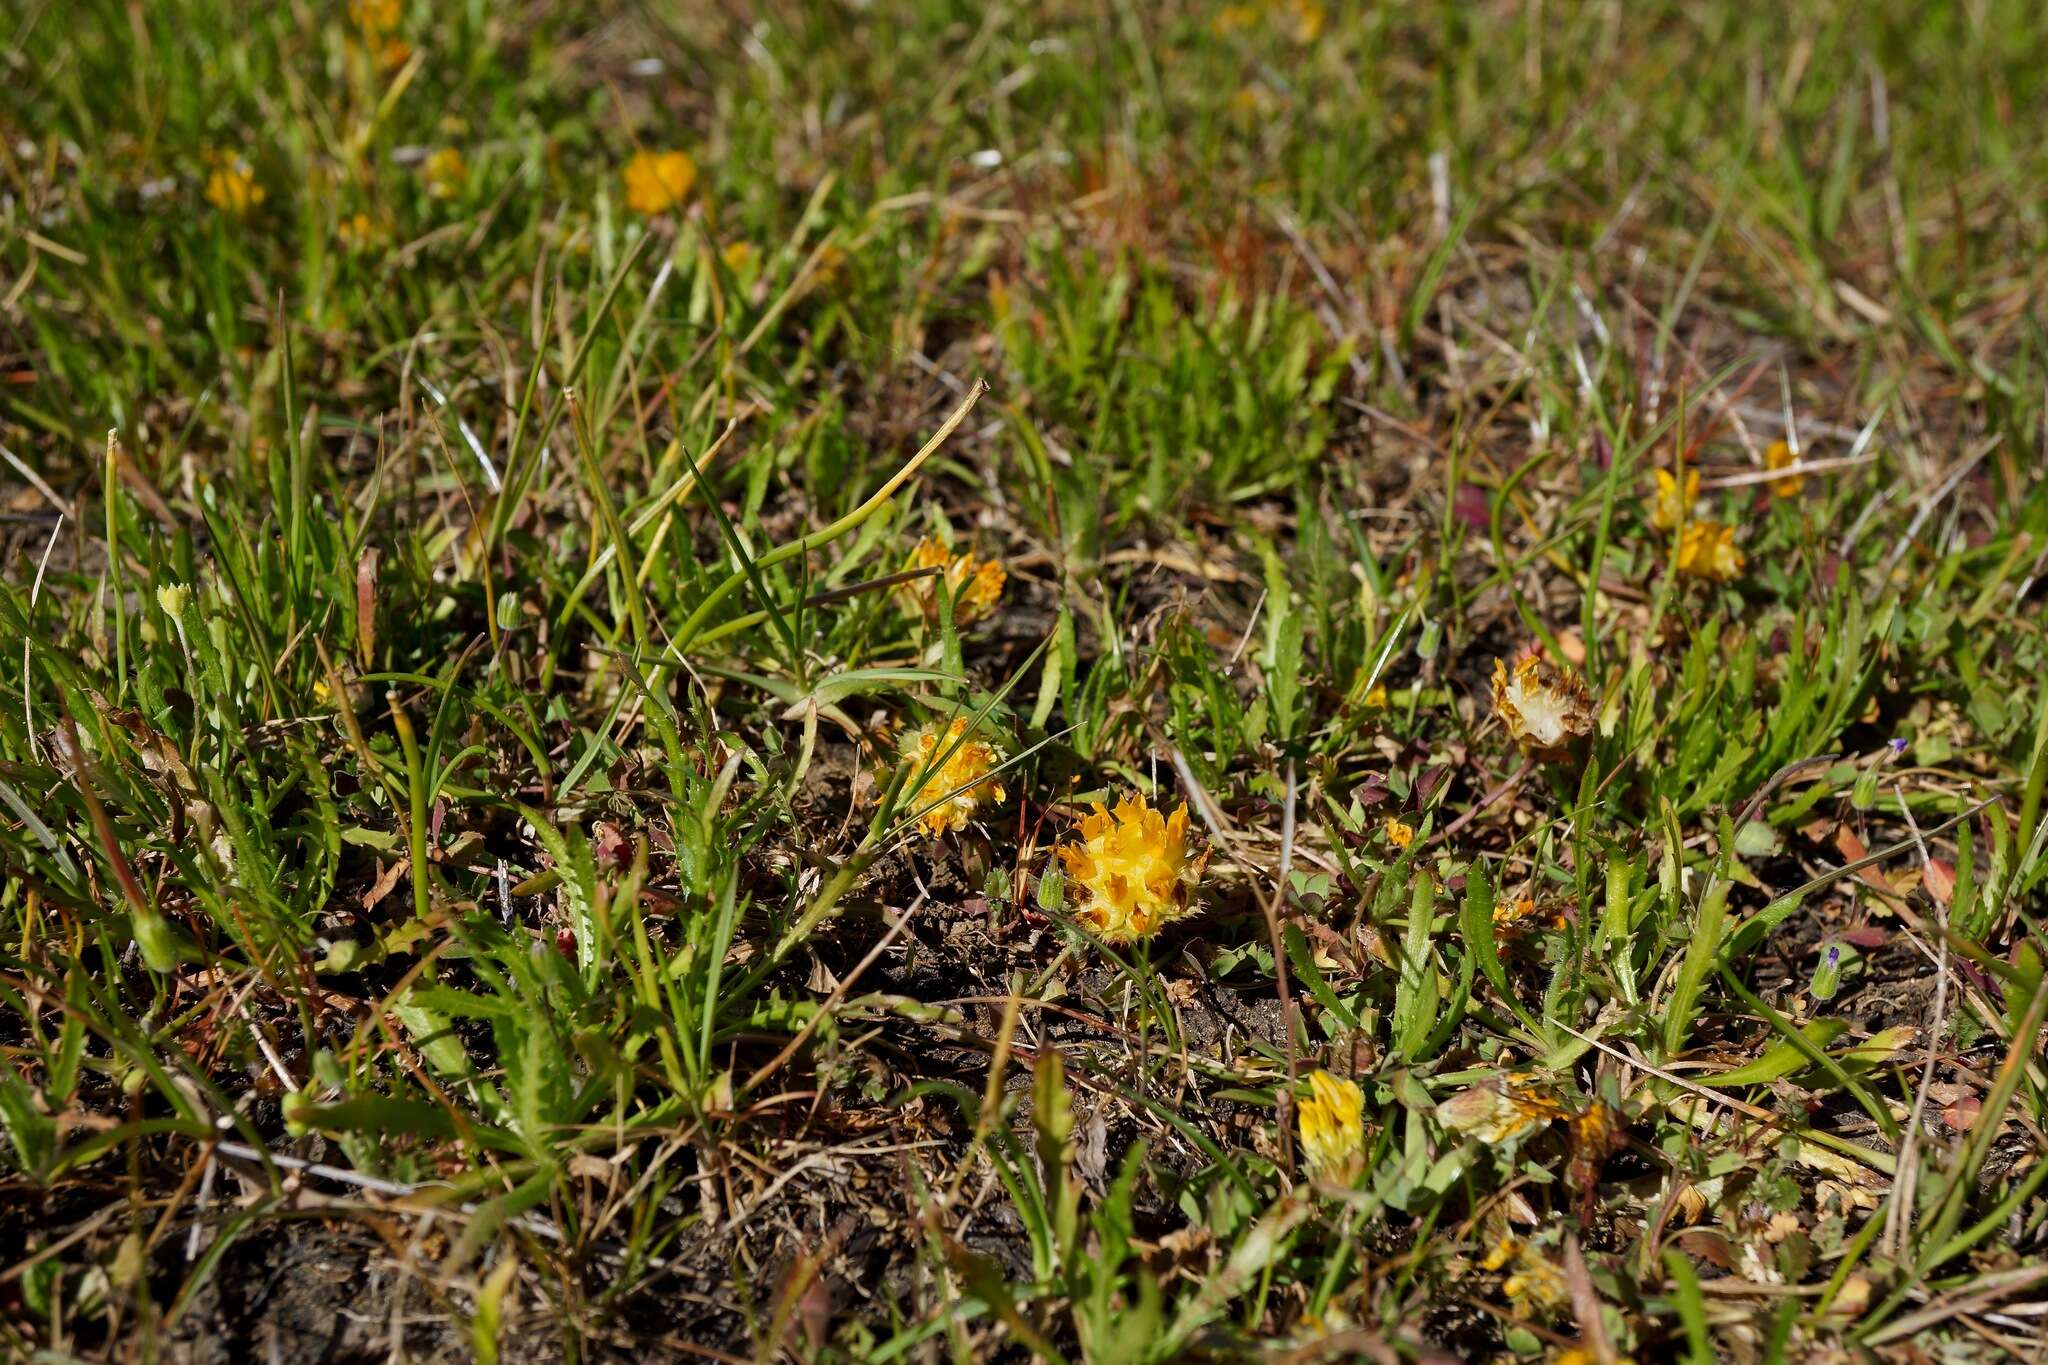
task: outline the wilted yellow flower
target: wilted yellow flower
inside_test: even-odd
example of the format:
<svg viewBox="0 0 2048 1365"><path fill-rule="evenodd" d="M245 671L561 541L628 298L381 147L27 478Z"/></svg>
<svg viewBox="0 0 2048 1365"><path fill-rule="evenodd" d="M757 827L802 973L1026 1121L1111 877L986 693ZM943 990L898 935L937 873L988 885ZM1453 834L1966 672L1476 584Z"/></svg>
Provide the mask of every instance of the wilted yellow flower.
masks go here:
<svg viewBox="0 0 2048 1365"><path fill-rule="evenodd" d="M348 11L351 21L366 34L377 35L387 33L398 27L402 20L402 0L350 0Z"/></svg>
<svg viewBox="0 0 2048 1365"><path fill-rule="evenodd" d="M1561 1107L1539 1094L1524 1075L1519 1073L1477 1085L1452 1095L1437 1105L1436 1117L1450 1131L1475 1138L1487 1145L1501 1145L1545 1126L1565 1113Z"/></svg>
<svg viewBox="0 0 2048 1365"><path fill-rule="evenodd" d="M962 627L989 614L998 603L1008 576L995 560L978 561L971 553L954 554L938 538L928 537L921 540L904 566L906 570L941 569L953 607L955 624ZM938 620L939 602L932 576L904 582L898 589L899 602L934 625Z"/></svg>
<svg viewBox="0 0 2048 1365"><path fill-rule="evenodd" d="M1677 566L1681 573L1717 582L1727 582L1739 576L1747 560L1735 544L1733 528L1711 521L1698 521L1686 526L1681 541Z"/></svg>
<svg viewBox="0 0 2048 1365"><path fill-rule="evenodd" d="M1002 752L991 743L967 737L968 721L958 717L943 729L923 728L908 735L901 752L913 768L913 781L923 780L921 791L915 799L919 807L935 799L940 802L919 816L918 829L932 837L967 827L983 804L1001 804L1007 793L993 773L1003 760Z"/></svg>
<svg viewBox="0 0 2048 1365"><path fill-rule="evenodd" d="M1772 443L1765 452L1765 461L1767 469L1776 470L1784 469L1799 463L1799 457L1786 441L1780 440ZM1804 488L1805 475L1795 474L1770 481L1771 490L1780 498L1796 497Z"/></svg>
<svg viewBox="0 0 2048 1365"><path fill-rule="evenodd" d="M232 217L245 217L266 199L266 191L255 179L253 170L245 160L239 157L217 158L205 182L203 193L205 200Z"/></svg>
<svg viewBox="0 0 2048 1365"><path fill-rule="evenodd" d="M467 181L468 168L462 153L456 147L441 147L425 160L421 168L421 175L429 196L438 199L450 199L459 195Z"/></svg>
<svg viewBox="0 0 2048 1365"><path fill-rule="evenodd" d="M1362 1123L1363 1094L1356 1082L1337 1077L1319 1068L1308 1077L1313 1096L1299 1105L1297 1119L1301 1145L1310 1168L1319 1175L1340 1180L1356 1174L1361 1163L1364 1137Z"/></svg>
<svg viewBox="0 0 2048 1365"><path fill-rule="evenodd" d="M1496 658L1493 685L1493 705L1510 737L1534 755L1557 755L1575 740L1591 733L1595 716L1590 696L1582 682L1574 675L1553 665L1534 649L1518 658L1511 671L1504 660Z"/></svg>
<svg viewBox="0 0 2048 1365"><path fill-rule="evenodd" d="M1135 793L1119 802L1112 814L1099 804L1079 825L1080 843L1058 849L1067 874L1081 894L1074 916L1108 944L1125 944L1151 935L1164 925L1192 913L1194 892L1207 854L1190 859L1187 844L1188 811L1184 802L1170 816L1151 809L1143 796Z"/></svg>
<svg viewBox="0 0 2048 1365"><path fill-rule="evenodd" d="M688 154L679 150L655 152L642 149L634 154L623 171L628 208L644 216L655 216L674 210L687 199L696 179L696 167Z"/></svg>
<svg viewBox="0 0 2048 1365"><path fill-rule="evenodd" d="M1652 470L1656 483L1656 495L1652 505L1650 519L1653 528L1668 532L1690 520L1691 509L1699 494L1700 476L1696 468L1685 468L1682 489L1679 480L1667 470L1659 468Z"/></svg>
<svg viewBox="0 0 2048 1365"><path fill-rule="evenodd" d="M1384 827L1386 836L1390 844L1397 849L1405 850L1412 844L1415 834L1414 828L1395 817L1388 817Z"/></svg>

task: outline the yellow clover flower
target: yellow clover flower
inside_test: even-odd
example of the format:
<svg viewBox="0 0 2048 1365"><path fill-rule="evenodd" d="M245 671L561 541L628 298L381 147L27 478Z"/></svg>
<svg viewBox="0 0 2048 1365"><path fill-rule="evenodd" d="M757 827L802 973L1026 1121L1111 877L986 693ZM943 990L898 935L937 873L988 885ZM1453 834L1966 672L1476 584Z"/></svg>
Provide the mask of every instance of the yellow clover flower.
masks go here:
<svg viewBox="0 0 2048 1365"><path fill-rule="evenodd" d="M1005 757L993 743L968 737L968 720L958 717L942 728L925 727L907 736L902 749L903 758L912 765L912 781L923 784L912 800L917 807L938 801L917 820L919 830L934 837L950 831L965 829L983 804L1002 804L1007 794L1001 782L992 775Z"/></svg>
<svg viewBox="0 0 2048 1365"><path fill-rule="evenodd" d="M348 11L351 21L366 34L379 35L392 31L400 25L402 18L402 0L350 0Z"/></svg>
<svg viewBox="0 0 2048 1365"><path fill-rule="evenodd" d="M426 159L421 168L421 175L429 197L445 200L455 198L467 183L468 165L458 148L443 146Z"/></svg>
<svg viewBox="0 0 2048 1365"><path fill-rule="evenodd" d="M1320 1068L1308 1077L1313 1096L1300 1104L1296 1114L1302 1149L1311 1171L1326 1178L1347 1179L1356 1174L1361 1165L1364 1139L1362 1120L1363 1094L1356 1082L1338 1077Z"/></svg>
<svg viewBox="0 0 2048 1365"><path fill-rule="evenodd" d="M1119 802L1112 814L1096 802L1094 812L1079 823L1080 844L1060 847L1059 856L1079 894L1074 916L1107 944L1120 945L1150 936L1162 926L1193 913L1193 895L1207 854L1189 858L1187 835L1188 811L1184 802L1170 816L1151 809L1143 796L1135 793Z"/></svg>
<svg viewBox="0 0 2048 1365"><path fill-rule="evenodd" d="M353 253L365 251L380 241L383 235L382 228L369 214L359 212L342 218L336 223L335 232L337 244L345 251Z"/></svg>
<svg viewBox="0 0 2048 1365"><path fill-rule="evenodd" d="M1511 670L1504 660L1496 658L1493 685L1493 705L1510 737L1535 756L1558 755L1574 741L1592 732L1595 711L1585 685L1574 675L1555 666L1533 649L1519 658Z"/></svg>
<svg viewBox="0 0 2048 1365"><path fill-rule="evenodd" d="M1772 442L1765 452L1765 466L1771 470L1781 470L1798 464L1800 457L1785 440ZM1805 479L1803 475L1795 474L1769 481L1774 494L1781 498L1794 498L1803 490Z"/></svg>
<svg viewBox="0 0 2048 1365"><path fill-rule="evenodd" d="M1668 470L1658 468L1653 470L1657 491L1651 507L1650 521L1653 529L1668 532L1689 521L1691 508L1699 496L1700 476L1697 468L1684 469L1683 483Z"/></svg>
<svg viewBox="0 0 2048 1365"><path fill-rule="evenodd" d="M992 613L999 601L1008 576L995 560L978 561L971 553L954 554L937 537L922 538L905 565L905 570L940 569L953 605L955 625L963 627ZM933 625L938 622L939 602L932 576L907 581L898 590L901 603Z"/></svg>
<svg viewBox="0 0 2048 1365"><path fill-rule="evenodd" d="M1386 836L1390 844L1397 850L1405 850L1412 844L1415 834L1414 828L1396 817L1388 817L1384 827Z"/></svg>
<svg viewBox="0 0 2048 1365"><path fill-rule="evenodd" d="M1715 582L1728 582L1739 576L1746 563L1744 555L1734 544L1734 528L1711 521L1699 521L1686 526L1680 544L1677 566L1681 573Z"/></svg>
<svg viewBox="0 0 2048 1365"><path fill-rule="evenodd" d="M1526 1316L1531 1309L1552 1310L1565 1303L1569 1295L1568 1286L1559 1268L1540 1252L1512 1234L1501 1234L1479 1263L1482 1270L1493 1272L1512 1266L1514 1271L1505 1280L1503 1288L1519 1316Z"/></svg>
<svg viewBox="0 0 2048 1365"><path fill-rule="evenodd" d="M266 191L255 179L253 170L245 160L239 157L216 158L205 183L203 194L206 201L231 217L246 218L266 197Z"/></svg>
<svg viewBox="0 0 2048 1365"><path fill-rule="evenodd" d="M651 217L666 213L682 205L688 198L697 174L694 162L687 153L677 150L656 152L643 149L634 154L623 171L628 208L639 214Z"/></svg>

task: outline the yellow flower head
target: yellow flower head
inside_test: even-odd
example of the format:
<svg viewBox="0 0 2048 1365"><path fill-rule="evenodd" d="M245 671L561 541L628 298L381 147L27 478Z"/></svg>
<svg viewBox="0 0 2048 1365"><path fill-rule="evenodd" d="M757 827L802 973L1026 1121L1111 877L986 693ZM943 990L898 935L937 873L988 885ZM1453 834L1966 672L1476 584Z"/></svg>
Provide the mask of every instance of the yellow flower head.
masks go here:
<svg viewBox="0 0 2048 1365"><path fill-rule="evenodd" d="M1535 755L1555 755L1592 731L1594 716L1591 699L1583 683L1574 675L1549 663L1540 653L1532 650L1519 657L1511 670L1504 660L1496 658L1493 685L1493 706L1511 738Z"/></svg>
<svg viewBox="0 0 2048 1365"><path fill-rule="evenodd" d="M1767 469L1776 470L1784 469L1799 463L1799 457L1786 441L1780 440L1772 443L1765 452L1765 461ZM1793 498L1803 490L1805 479L1803 475L1795 474L1770 481L1771 490L1780 498Z"/></svg>
<svg viewBox="0 0 2048 1365"><path fill-rule="evenodd" d="M1542 1128L1565 1113L1561 1107L1540 1094L1525 1075L1519 1073L1462 1090L1439 1103L1435 1115L1448 1131L1475 1138L1489 1146L1501 1145Z"/></svg>
<svg viewBox="0 0 2048 1365"><path fill-rule="evenodd" d="M155 593L160 609L168 616L174 619L180 618L192 599L192 588L188 585L174 582L160 585L156 588Z"/></svg>
<svg viewBox="0 0 2048 1365"><path fill-rule="evenodd" d="M758 259L759 253L752 244L744 240L735 240L724 247L721 253L721 258L728 269L737 275L744 274Z"/></svg>
<svg viewBox="0 0 2048 1365"><path fill-rule="evenodd" d="M438 199L452 199L461 192L467 181L468 169L465 159L456 147L441 147L425 160L421 168L421 175L429 196Z"/></svg>
<svg viewBox="0 0 2048 1365"><path fill-rule="evenodd" d="M1367 691L1364 698L1364 702L1367 707L1378 709L1385 709L1390 703L1389 692L1384 684L1376 684Z"/></svg>
<svg viewBox="0 0 2048 1365"><path fill-rule="evenodd" d="M1005 758L999 749L989 742L968 737L968 721L958 717L942 729L927 726L912 733L902 745L903 758L912 765L911 781L923 784L912 800L917 808L938 801L917 820L919 830L933 837L967 827L983 804L999 804L1006 799L1006 790L992 774Z"/></svg>
<svg viewBox="0 0 2048 1365"><path fill-rule="evenodd" d="M696 179L696 168L689 154L678 150L655 152L642 149L635 153L623 170L628 208L644 216L658 216L679 207L688 197Z"/></svg>
<svg viewBox="0 0 2048 1365"><path fill-rule="evenodd" d="M217 158L205 182L203 194L206 201L230 216L240 218L248 216L267 197L264 188L256 182L253 170L246 161L239 157Z"/></svg>
<svg viewBox="0 0 2048 1365"><path fill-rule="evenodd" d="M1537 910L1536 902L1531 897L1524 896L1511 900L1503 900L1495 905L1492 916L1493 922L1498 926L1507 926L1517 924L1534 916Z"/></svg>
<svg viewBox="0 0 2048 1365"><path fill-rule="evenodd" d="M1362 1120L1363 1094L1357 1083L1318 1069L1308 1078L1314 1096L1298 1105L1297 1120L1302 1149L1311 1171L1328 1178L1345 1179L1356 1174L1361 1165L1364 1139Z"/></svg>
<svg viewBox="0 0 2048 1365"><path fill-rule="evenodd" d="M1125 944L1151 935L1164 925L1193 913L1193 895L1207 854L1190 859L1187 844L1187 808L1184 802L1170 816L1151 809L1142 795L1134 794L1120 801L1112 814L1099 805L1079 824L1080 843L1058 849L1067 874L1077 888L1075 917L1109 945Z"/></svg>
<svg viewBox="0 0 2048 1365"><path fill-rule="evenodd" d="M1412 844L1415 834L1413 827L1394 817L1388 817L1384 827L1388 842L1397 850L1405 850Z"/></svg>
<svg viewBox="0 0 2048 1365"><path fill-rule="evenodd" d="M961 627L990 614L999 602L1008 575L995 560L979 561L970 553L953 554L938 538L928 537L921 540L906 563L905 570L940 569L953 604L955 625ZM938 595L932 577L928 576L904 583L899 589L899 600L911 611L936 624L939 613Z"/></svg>
<svg viewBox="0 0 2048 1365"><path fill-rule="evenodd" d="M1514 1272L1503 1282L1503 1289L1518 1313L1526 1314L1535 1313L1546 1314L1564 1305L1569 1297L1569 1289L1562 1271L1542 1253L1525 1247L1516 1262Z"/></svg>
<svg viewBox="0 0 2048 1365"><path fill-rule="evenodd" d="M1258 22L1260 14L1258 5L1247 3L1237 3L1226 6L1215 15L1210 26L1212 33L1222 35L1251 27Z"/></svg>
<svg viewBox="0 0 2048 1365"><path fill-rule="evenodd" d="M361 212L341 218L336 224L335 233L337 244L344 250L352 253L369 249L382 235L381 228L369 214Z"/></svg>
<svg viewBox="0 0 2048 1365"><path fill-rule="evenodd" d="M1689 520L1692 506L1699 496L1700 476L1696 468L1685 468L1682 489L1678 478L1664 468L1652 470L1656 485L1656 495L1652 505L1650 519L1653 529L1669 532Z"/></svg>
<svg viewBox="0 0 2048 1365"><path fill-rule="evenodd" d="M1682 536L1677 565L1680 573L1716 582L1727 582L1740 575L1747 560L1735 544L1733 528L1709 520L1687 524Z"/></svg>
<svg viewBox="0 0 2048 1365"><path fill-rule="evenodd" d="M1319 0L1290 0L1284 7L1293 22L1293 36L1297 42L1305 44L1312 43L1321 35L1326 19L1326 12Z"/></svg>
<svg viewBox="0 0 2048 1365"><path fill-rule="evenodd" d="M400 26L402 18L402 0L349 0L348 11L351 21L363 32L372 36L388 33Z"/></svg>

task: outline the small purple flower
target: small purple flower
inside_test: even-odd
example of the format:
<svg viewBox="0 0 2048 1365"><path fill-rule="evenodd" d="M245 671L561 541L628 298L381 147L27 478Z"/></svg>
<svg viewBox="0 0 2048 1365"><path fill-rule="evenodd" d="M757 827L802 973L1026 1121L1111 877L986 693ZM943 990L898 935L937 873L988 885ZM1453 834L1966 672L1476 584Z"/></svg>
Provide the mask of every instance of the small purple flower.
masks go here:
<svg viewBox="0 0 2048 1365"><path fill-rule="evenodd" d="M1891 738L1887 743L1889 754L1888 761L1895 761L1904 756L1908 746L1908 740L1902 737Z"/></svg>

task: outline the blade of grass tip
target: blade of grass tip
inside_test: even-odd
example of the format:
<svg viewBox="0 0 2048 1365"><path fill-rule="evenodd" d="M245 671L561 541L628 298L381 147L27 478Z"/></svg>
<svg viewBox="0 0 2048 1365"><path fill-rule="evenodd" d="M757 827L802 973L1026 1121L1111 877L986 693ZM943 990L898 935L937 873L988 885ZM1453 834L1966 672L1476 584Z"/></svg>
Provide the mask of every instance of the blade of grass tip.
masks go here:
<svg viewBox="0 0 2048 1365"><path fill-rule="evenodd" d="M565 390L570 427L584 468L589 494L596 505L607 542L620 564L620 593L624 599L636 650L645 651L648 640L647 620L641 601L630 546L613 501L590 434L582 418L588 414L572 390Z"/></svg>
<svg viewBox="0 0 2048 1365"><path fill-rule="evenodd" d="M679 449L694 487L711 513L730 552L737 560L762 610L766 611L787 652L789 666L802 682L803 656L793 626L780 609L761 575L759 562L750 554L712 489L707 484L695 459L685 443Z"/></svg>
<svg viewBox="0 0 2048 1365"><path fill-rule="evenodd" d="M1874 1097L1832 1057L1817 1046L1772 1007L1748 990L1726 965L1716 965L1722 979L1750 1009L1766 1019L1775 1031L1813 1064L1823 1069L1836 1084L1849 1093L1873 1120L1888 1140L1896 1146L1900 1140L1899 1125L1885 1105Z"/></svg>
<svg viewBox="0 0 2048 1365"><path fill-rule="evenodd" d="M967 394L928 441L877 492L852 511L826 527L762 553L755 566L764 569L817 548L860 526L894 495L951 436L989 387L985 380L976 380ZM679 661L701 633L710 614L747 579L743 573L735 572L712 590L680 627L670 648L671 655Z"/></svg>
<svg viewBox="0 0 2048 1365"><path fill-rule="evenodd" d="M427 846L428 807L425 772L413 727L394 691L386 695L394 730L398 738L405 761L409 809L408 829L410 870L416 918L423 920L428 919L431 908Z"/></svg>
<svg viewBox="0 0 2048 1365"><path fill-rule="evenodd" d="M120 536L118 467L120 452L118 431L110 427L107 432L105 456L102 474L108 566L113 600L117 695L126 698L128 674L125 591Z"/></svg>

